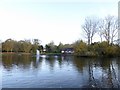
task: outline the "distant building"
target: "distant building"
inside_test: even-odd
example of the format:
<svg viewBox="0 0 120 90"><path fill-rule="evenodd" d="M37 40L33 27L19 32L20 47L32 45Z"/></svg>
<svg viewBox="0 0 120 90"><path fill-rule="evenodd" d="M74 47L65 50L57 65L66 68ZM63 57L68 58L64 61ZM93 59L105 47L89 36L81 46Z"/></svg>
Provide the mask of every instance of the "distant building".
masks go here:
<svg viewBox="0 0 120 90"><path fill-rule="evenodd" d="M43 48L43 51L41 52L45 53L46 52L46 48Z"/></svg>
<svg viewBox="0 0 120 90"><path fill-rule="evenodd" d="M61 50L61 53L66 54L73 54L74 53L74 49L72 48L65 48Z"/></svg>

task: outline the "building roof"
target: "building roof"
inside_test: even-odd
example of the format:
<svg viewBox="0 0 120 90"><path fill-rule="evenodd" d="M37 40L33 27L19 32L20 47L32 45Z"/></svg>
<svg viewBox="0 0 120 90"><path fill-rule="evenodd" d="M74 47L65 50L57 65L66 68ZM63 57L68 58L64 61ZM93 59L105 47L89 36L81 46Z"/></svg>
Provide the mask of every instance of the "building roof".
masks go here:
<svg viewBox="0 0 120 90"><path fill-rule="evenodd" d="M74 51L74 49L72 48L66 48L62 49L62 51Z"/></svg>

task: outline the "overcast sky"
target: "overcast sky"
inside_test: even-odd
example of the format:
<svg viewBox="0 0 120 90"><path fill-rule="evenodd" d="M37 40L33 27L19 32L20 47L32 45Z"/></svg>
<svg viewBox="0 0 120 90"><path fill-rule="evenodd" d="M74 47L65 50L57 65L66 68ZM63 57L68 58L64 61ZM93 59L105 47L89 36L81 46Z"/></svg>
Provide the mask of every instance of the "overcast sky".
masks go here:
<svg viewBox="0 0 120 90"><path fill-rule="evenodd" d="M75 0L0 0L0 40L4 41L5 40L9 38L16 39L14 40L28 39L32 39L36 38L42 41L42 44L45 44L51 42L49 41L54 41L56 45L57 44L60 42L65 43L71 43L79 39L84 39L82 31L81 26L84 22L85 17L90 16L104 17L108 15L112 15L117 16L118 12L118 2L119 0Z"/></svg>

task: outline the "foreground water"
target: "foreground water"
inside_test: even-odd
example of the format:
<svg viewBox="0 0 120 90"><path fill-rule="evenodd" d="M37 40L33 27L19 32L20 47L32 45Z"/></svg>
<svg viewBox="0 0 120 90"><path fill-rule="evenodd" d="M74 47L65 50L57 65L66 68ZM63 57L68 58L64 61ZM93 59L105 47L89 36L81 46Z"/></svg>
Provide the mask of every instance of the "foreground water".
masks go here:
<svg viewBox="0 0 120 90"><path fill-rule="evenodd" d="M120 58L83 58L71 56L49 56L43 55L39 57L40 56L21 55L3 55L2 58L2 62L0 62L1 67L0 68L1 70L2 68L2 87L5 88L83 88L90 87L109 88L113 87L114 88L119 88L120 86Z"/></svg>

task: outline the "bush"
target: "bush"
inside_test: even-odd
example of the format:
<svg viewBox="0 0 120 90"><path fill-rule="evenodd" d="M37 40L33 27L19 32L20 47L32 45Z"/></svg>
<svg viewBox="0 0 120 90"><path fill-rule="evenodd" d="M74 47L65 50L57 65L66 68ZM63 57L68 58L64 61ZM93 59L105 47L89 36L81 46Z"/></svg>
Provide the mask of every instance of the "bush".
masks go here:
<svg viewBox="0 0 120 90"><path fill-rule="evenodd" d="M75 54L81 56L106 56L110 57L113 56L111 57L116 56L120 56L120 46L116 45L109 45L108 42L104 42L106 41L99 43L94 43L90 45L88 45L82 41L77 41L74 46Z"/></svg>
<svg viewBox="0 0 120 90"><path fill-rule="evenodd" d="M82 40L80 41L75 42L74 48L76 56L77 55L85 55L87 51L87 47L86 42L85 44Z"/></svg>

